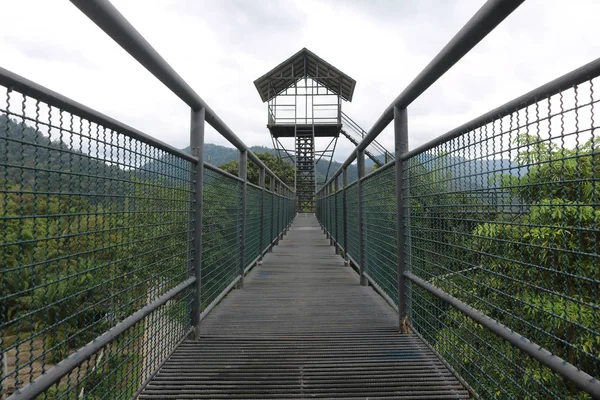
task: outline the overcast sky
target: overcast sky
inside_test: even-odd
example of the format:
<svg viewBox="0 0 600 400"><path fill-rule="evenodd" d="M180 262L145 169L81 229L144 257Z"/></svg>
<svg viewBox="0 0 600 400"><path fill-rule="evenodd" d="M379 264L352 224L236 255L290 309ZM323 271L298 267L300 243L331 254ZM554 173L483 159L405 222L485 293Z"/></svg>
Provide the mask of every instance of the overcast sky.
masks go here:
<svg viewBox="0 0 600 400"><path fill-rule="evenodd" d="M266 109L253 85L254 80L302 48L306 47L356 80L353 102L343 104L344 111L367 131L388 105L485 2L474 0L281 0L277 1L247 0L113 0L114 4L194 89L248 145L272 145L266 126ZM0 65L8 69L180 148L187 147L189 139L189 111L185 105L81 13L67 0L1 0L3 18L0 27ZM415 147L499 105L600 56L600 0L528 0L409 108L410 148ZM350 143L340 139L337 160L343 160L351 149ZM213 130L207 130L207 142L227 145L226 141ZM379 139L389 150L394 147L389 128Z"/></svg>

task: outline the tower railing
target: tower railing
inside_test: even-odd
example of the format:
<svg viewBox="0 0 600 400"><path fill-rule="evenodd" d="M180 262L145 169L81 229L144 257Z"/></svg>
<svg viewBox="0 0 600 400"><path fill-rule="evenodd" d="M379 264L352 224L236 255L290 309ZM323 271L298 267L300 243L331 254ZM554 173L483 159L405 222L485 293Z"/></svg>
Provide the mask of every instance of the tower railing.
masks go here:
<svg viewBox="0 0 600 400"><path fill-rule="evenodd" d="M232 287L243 286L244 275L283 235L295 215L295 193L242 142L107 1L73 1L85 13L191 107L190 138L191 155L0 67L0 300L1 398L21 399L39 396L46 398L134 398L183 339L199 336L202 319ZM209 123L240 151L240 170L237 177L203 162L204 124ZM247 166L250 161L259 169L259 184L248 182Z"/></svg>
<svg viewBox="0 0 600 400"><path fill-rule="evenodd" d="M422 336L475 395L484 398L600 398L600 358L597 351L600 328L598 293L600 285L600 215L598 211L600 164L598 129L600 59L591 62L409 152L407 107L425 90L519 5L519 1L489 1L386 110L353 153L317 194L317 216L332 243L361 276L361 284L371 284L399 313L399 329ZM370 173L364 170L364 150L392 120L395 134L395 160ZM348 166L356 160L359 180L348 185Z"/></svg>
<svg viewBox="0 0 600 400"><path fill-rule="evenodd" d="M367 134L360 126L345 113L341 111L342 130L346 137L354 143L358 144ZM380 166L387 163L393 159L394 157L388 150L375 140L373 140L365 150L365 154Z"/></svg>

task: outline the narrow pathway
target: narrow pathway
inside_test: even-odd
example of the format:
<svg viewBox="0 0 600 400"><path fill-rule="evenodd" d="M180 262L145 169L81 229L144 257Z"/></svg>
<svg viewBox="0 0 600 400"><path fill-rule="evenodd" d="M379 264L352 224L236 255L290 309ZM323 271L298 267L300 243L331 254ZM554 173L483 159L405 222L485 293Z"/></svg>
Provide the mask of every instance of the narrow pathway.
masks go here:
<svg viewBox="0 0 600 400"><path fill-rule="evenodd" d="M380 398L443 399L469 398L468 392L419 338L411 334L398 334L397 315L385 301L370 288L360 286L358 276L351 268L345 267L342 258L336 255L312 214L299 214L287 235L246 278L245 289L232 291L202 322L201 341L188 340L181 345L143 392L141 399L191 399L244 398L248 399L331 398L375 399Z"/></svg>

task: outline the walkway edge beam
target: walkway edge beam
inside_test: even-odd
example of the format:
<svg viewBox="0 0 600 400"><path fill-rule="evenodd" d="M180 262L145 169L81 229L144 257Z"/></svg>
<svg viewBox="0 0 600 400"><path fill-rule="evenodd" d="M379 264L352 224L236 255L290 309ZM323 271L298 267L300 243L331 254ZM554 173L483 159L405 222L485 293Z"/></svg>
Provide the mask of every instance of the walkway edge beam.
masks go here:
<svg viewBox="0 0 600 400"><path fill-rule="evenodd" d="M60 379L68 374L104 347L116 339L124 332L132 327L158 308L187 288L193 285L196 281L196 277L190 277L187 280L176 286L149 304L145 306L122 321L109 330L102 334L86 345L35 379L28 385L14 392L7 400L22 400L34 398L57 383Z"/></svg>
<svg viewBox="0 0 600 400"><path fill-rule="evenodd" d="M550 369L573 383L580 389L585 392L590 394L595 399L600 399L600 381L563 359L518 333L512 330L503 324L461 301L448 293L440 289L428 282L409 272L405 272L404 276L417 285L436 297L458 310L485 327L490 331Z"/></svg>

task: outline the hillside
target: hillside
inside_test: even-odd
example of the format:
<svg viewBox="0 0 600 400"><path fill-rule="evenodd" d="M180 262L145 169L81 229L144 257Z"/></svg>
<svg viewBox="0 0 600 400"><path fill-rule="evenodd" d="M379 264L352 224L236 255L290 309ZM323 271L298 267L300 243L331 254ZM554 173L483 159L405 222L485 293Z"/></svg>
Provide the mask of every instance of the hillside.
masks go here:
<svg viewBox="0 0 600 400"><path fill-rule="evenodd" d="M111 180L127 181L133 177L132 171L115 165L119 159L115 157L116 163L112 165L98 158L106 154L110 155L111 149L106 146L86 143L79 137L54 130L51 136L43 134L35 128L15 119L10 119L4 115L0 115L0 157L3 161L5 167L0 169L0 183L5 182L9 185L13 185L45 192L57 192L84 193L88 195L101 194L111 191ZM98 200L93 197L87 197L92 201ZM95 153L90 157L89 152Z"/></svg>
<svg viewBox="0 0 600 400"><path fill-rule="evenodd" d="M239 151L235 148L208 143L206 143L204 150L204 161L216 166L219 166L228 162L239 159ZM328 162L319 162L316 167L317 178L318 182L322 182L327 174ZM267 153L276 155L279 153L275 149L262 146L253 146L249 148L255 153ZM349 182L355 181L357 177L357 172L356 168L353 164L349 169ZM335 161L331 163L329 176L341 167L341 163ZM364 164L369 171L372 168L373 164L370 160ZM188 147L183 150L189 152L191 148Z"/></svg>
<svg viewBox="0 0 600 400"><path fill-rule="evenodd" d="M116 157L112 165L97 158L94 153L90 158L86 150L110 156L110 148L79 144L80 149L75 148L59 136L48 137L27 124L0 115L0 125L5 127L0 134L6 140L0 140L0 154L4 155L9 165L25 164L28 168L10 168L0 171L0 179L22 186L35 187L39 190L58 191L67 187L71 193L102 193L108 190L112 179L128 180L135 177L145 179L157 172L164 174L165 162L169 165L175 162L165 159L153 160L134 169L115 164L128 163ZM461 190L473 190L497 186L493 179L498 171L516 176L523 176L528 170L511 160L504 159L490 160L469 160L462 157L449 157L433 160L433 156L426 154L420 154L419 159L427 169L434 168L443 170L452 177L451 181L454 189ZM208 143L205 144L204 161L217 166L238 159L238 150L234 148ZM318 182L323 182L329 166L329 178L342 164L334 160L330 165L326 162L317 163L316 169ZM251 150L256 153L278 154L275 149L262 146L251 146ZM187 179L185 168L169 172L173 178ZM349 170L349 182L354 182L357 177L356 165L350 165ZM365 160L366 171L371 171L374 164L371 160ZM91 172L75 179L72 175L86 171ZM189 147L183 150L189 152Z"/></svg>

